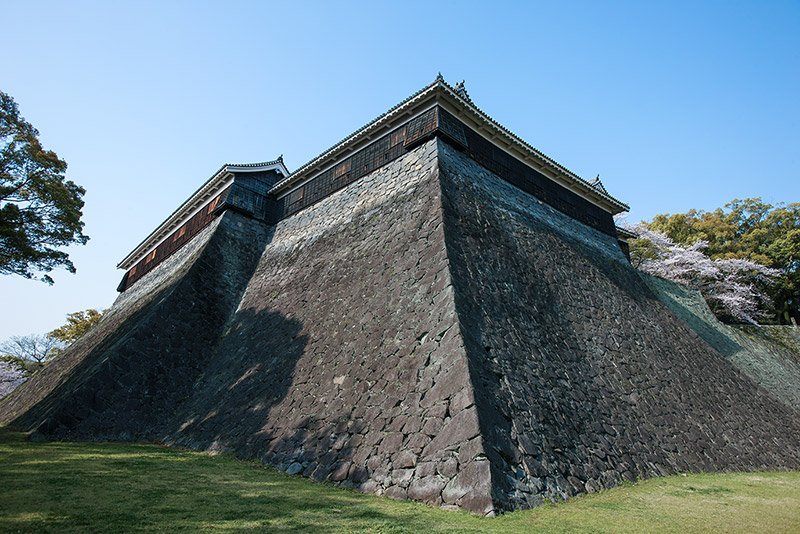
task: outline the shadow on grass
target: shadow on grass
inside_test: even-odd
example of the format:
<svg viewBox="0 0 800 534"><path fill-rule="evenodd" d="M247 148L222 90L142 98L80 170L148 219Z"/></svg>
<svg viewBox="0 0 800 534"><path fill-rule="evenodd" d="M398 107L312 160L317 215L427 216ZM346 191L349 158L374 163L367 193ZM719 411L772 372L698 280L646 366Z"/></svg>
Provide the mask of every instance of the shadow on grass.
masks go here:
<svg viewBox="0 0 800 534"><path fill-rule="evenodd" d="M207 528L235 529L246 528L294 529L318 531L381 524L387 527L398 523L398 515L379 510L362 494L291 477L253 463L242 462L226 456L216 456L143 445L57 443L33 444L25 442L19 433L0 432L0 483L4 496L0 511L0 531L33 530L195 530Z"/></svg>

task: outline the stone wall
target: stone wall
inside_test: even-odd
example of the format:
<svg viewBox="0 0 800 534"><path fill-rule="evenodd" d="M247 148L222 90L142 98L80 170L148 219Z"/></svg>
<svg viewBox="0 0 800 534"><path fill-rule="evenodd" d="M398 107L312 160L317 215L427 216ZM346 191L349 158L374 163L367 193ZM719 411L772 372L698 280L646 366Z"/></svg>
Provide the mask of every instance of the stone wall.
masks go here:
<svg viewBox="0 0 800 534"><path fill-rule="evenodd" d="M217 225L217 222L207 228L186 246L144 277L136 287L119 295L113 306L105 312L99 324L74 344L60 357L52 362L33 379L28 381L24 387L19 388L0 405L0 424L6 425L28 411L27 419L31 421L36 419L34 412L44 412L44 406L40 404L68 377L69 373L83 362L106 341L117 333L118 329L154 300L157 295L167 296L165 292L177 282L185 273L205 246Z"/></svg>
<svg viewBox="0 0 800 534"><path fill-rule="evenodd" d="M458 313L464 335L483 437L491 464L496 505L504 509L537 505L544 498L559 498L612 486L627 480L686 471L800 468L800 420L796 411L776 399L742 373L664 307L628 263L613 239L578 223L507 184L445 144L440 145L440 169L443 192L445 232Z"/></svg>
<svg viewBox="0 0 800 534"><path fill-rule="evenodd" d="M0 405L3 423L64 439L148 440L260 459L285 471L379 494L488 514L611 486L625 480L689 470L799 468L800 428L797 411L759 385L666 308L625 259L614 238L575 221L507 183L436 138L270 228L230 211L122 295L93 332Z"/></svg>
<svg viewBox="0 0 800 534"><path fill-rule="evenodd" d="M84 358L84 366L50 394L46 408L35 406L14 423L58 438L156 440L203 450L229 451L243 458L257 458L287 471L396 498L411 498L438 505L463 507L482 513L492 512L491 484L469 380L467 360L455 312L452 283L444 243L436 141L431 141L279 224L269 232L257 268L231 265L227 257L243 257L228 229L210 229L207 244L195 243L196 255L184 251L186 267L158 266L174 284L144 306L143 316L124 321L110 340ZM151 273L122 295L115 307L128 308L163 282Z"/></svg>

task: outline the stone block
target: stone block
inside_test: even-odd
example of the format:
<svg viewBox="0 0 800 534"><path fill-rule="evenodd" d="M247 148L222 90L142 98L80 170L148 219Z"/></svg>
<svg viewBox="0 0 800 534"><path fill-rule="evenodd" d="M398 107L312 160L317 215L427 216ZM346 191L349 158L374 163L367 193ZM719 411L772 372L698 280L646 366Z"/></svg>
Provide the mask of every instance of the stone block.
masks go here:
<svg viewBox="0 0 800 534"><path fill-rule="evenodd" d="M415 479L411 481L406 493L410 499L416 500L433 504L438 504L442 502L441 492L445 486L446 480L438 476L434 475Z"/></svg>

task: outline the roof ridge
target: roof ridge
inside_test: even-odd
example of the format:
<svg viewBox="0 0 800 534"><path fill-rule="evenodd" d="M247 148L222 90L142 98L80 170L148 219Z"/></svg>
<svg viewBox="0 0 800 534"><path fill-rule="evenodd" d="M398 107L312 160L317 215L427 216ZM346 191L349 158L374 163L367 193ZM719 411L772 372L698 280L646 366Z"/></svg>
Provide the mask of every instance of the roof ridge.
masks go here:
<svg viewBox="0 0 800 534"><path fill-rule="evenodd" d="M292 182L295 178L308 170L314 163L322 161L357 136L420 96L436 88L441 88L472 112L477 114L478 118L511 139L540 159L547 165L554 167L556 171L564 174L566 179L575 182L587 192L591 191L612 204L620 207L623 212L630 209L628 205L612 196L604 189L600 190L592 186L588 181L544 153L508 129L475 104L466 92L448 84L439 72L434 81L416 92L338 142L320 154L301 166L297 170L278 182L270 190L275 191ZM459 85L463 90L463 81Z"/></svg>
<svg viewBox="0 0 800 534"><path fill-rule="evenodd" d="M276 188L281 186L296 175L301 173L311 166L314 162L323 158L350 139L362 132L378 121L389 115L404 105L425 92L438 85L447 85L440 72L434 81L414 93L386 111L365 124L310 160L299 167L287 177L277 183L272 187Z"/></svg>
<svg viewBox="0 0 800 534"><path fill-rule="evenodd" d="M603 183L600 178L600 174L596 174L598 175L592 180L589 183L591 186L607 194L609 194Z"/></svg>
<svg viewBox="0 0 800 534"><path fill-rule="evenodd" d="M280 155L277 159L268 161L261 162L247 163L225 163L222 167L219 172L226 167L256 167L274 165L279 164L283 164L283 155Z"/></svg>

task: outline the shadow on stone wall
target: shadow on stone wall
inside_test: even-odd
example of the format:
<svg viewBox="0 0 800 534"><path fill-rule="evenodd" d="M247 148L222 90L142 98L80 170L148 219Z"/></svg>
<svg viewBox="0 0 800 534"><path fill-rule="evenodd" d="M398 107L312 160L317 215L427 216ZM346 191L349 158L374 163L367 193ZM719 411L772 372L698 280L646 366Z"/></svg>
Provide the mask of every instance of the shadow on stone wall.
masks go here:
<svg viewBox="0 0 800 534"><path fill-rule="evenodd" d="M365 457L354 463L353 458L364 439L365 422L350 417L355 406L342 406L342 415L337 419L328 419L325 414L307 415L316 406L318 410L326 392L319 389L320 399L311 392L307 397L309 409L288 410L290 420L286 421L287 407L279 405L300 387L295 371L298 363L306 354L308 339L301 322L274 311L245 309L238 312L226 328L220 344L194 389L191 397L176 412L171 428L164 438L165 442L199 450L228 452L241 459L257 459L291 474L299 474L318 480L330 480L347 487L358 487L369 479Z"/></svg>
<svg viewBox="0 0 800 534"><path fill-rule="evenodd" d="M714 328L710 322L719 323L708 308L699 293L692 295L690 290L643 273L638 273L654 293L654 297L662 302L671 312L684 321L705 341L719 352L723 357L728 358L744 349L739 344L719 328ZM701 306L706 307L706 315L698 309L693 309ZM718 324L724 328L724 324Z"/></svg>
<svg viewBox="0 0 800 534"><path fill-rule="evenodd" d="M730 325L721 322L713 314L700 293L672 282L641 273L637 273L656 296L673 314L687 323L695 333L738 369L773 395L796 410L800 410L800 337L793 337L794 327L783 326Z"/></svg>
<svg viewBox="0 0 800 534"><path fill-rule="evenodd" d="M613 486L623 481L684 471L732 469L795 468L799 465L797 423L790 408L768 394L730 364L664 306L633 270L610 238L605 238L526 196L445 146L441 156L446 242L453 275L457 311L462 326L487 454L492 464L493 496L501 509L536 505L544 498L558 498Z"/></svg>
<svg viewBox="0 0 800 534"><path fill-rule="evenodd" d="M201 376L227 322L236 308L258 260L264 242L271 237L265 226L250 221L237 214L227 212L206 245L190 264L179 266L175 272L167 273L168 280L156 287L157 295L147 295L147 303L131 315L115 311L122 321L101 323L103 340L83 354L74 354L81 359L62 382L48 367L34 377L25 387L48 387L51 391L41 400L24 407L26 411L9 425L22 430L38 430L44 434L63 439L157 441L175 410L192 392L196 381ZM144 278L137 283L148 283Z"/></svg>
<svg viewBox="0 0 800 534"><path fill-rule="evenodd" d="M150 299L152 304L127 317L121 325L114 325L113 330L72 368L64 381L58 384L40 401L27 407L24 413L9 423L11 428L27 431L35 430L47 436L62 439L144 439L141 428L137 428L141 406L135 399L146 400L147 388L155 386L157 379L152 373L159 368L142 356L139 335L141 327L150 323L181 281L165 287ZM53 363L31 379L31 386L56 378L48 376L51 367L61 362ZM172 376L170 392L174 393L181 377ZM117 405L121 396L125 396L124 413L116 413L122 406Z"/></svg>
<svg viewBox="0 0 800 534"><path fill-rule="evenodd" d="M625 477L632 480L641 475L632 464L620 460L621 472L612 472L587 458L578 448L608 449L602 420L621 408L611 405L607 396L586 394L586 386L597 373L590 356L581 349L584 332L575 330L581 325L573 319L584 311L573 305L563 308L563 297L553 290L561 282L545 268L520 261L521 257L533 258L528 251L520 252L525 243L536 243L540 254L557 256L585 256L584 248L554 235L550 228L534 220L528 220L529 226L510 232L491 210L481 209L477 194L460 194L445 181L445 235L454 283L456 308L461 322L485 449L492 466L493 499L500 510L536 506L546 498L555 499L586 491L585 480L599 487L616 485ZM560 266L580 276L581 265ZM491 228L491 238L482 231ZM558 248L570 249L566 254Z"/></svg>
<svg viewBox="0 0 800 534"><path fill-rule="evenodd" d="M212 357L194 386L190 396L176 411L166 439L181 445L203 450L235 450L237 455L244 457L255 457L274 446L268 423L270 410L284 398L292 385L295 366L304 353L308 338L301 334L303 324L274 311L245 309L237 312L228 324Z"/></svg>

